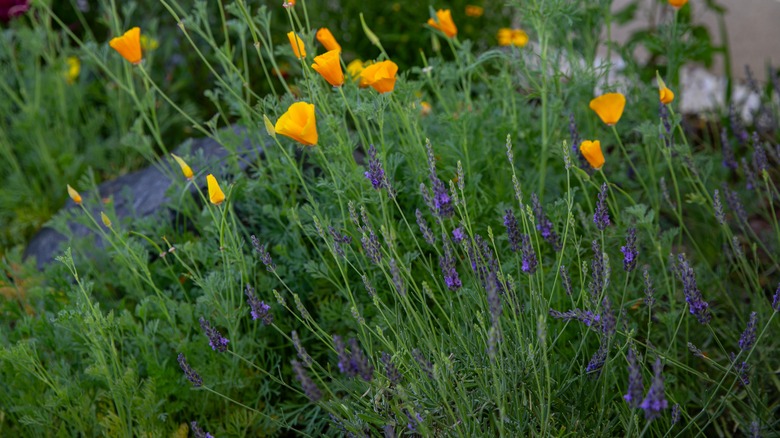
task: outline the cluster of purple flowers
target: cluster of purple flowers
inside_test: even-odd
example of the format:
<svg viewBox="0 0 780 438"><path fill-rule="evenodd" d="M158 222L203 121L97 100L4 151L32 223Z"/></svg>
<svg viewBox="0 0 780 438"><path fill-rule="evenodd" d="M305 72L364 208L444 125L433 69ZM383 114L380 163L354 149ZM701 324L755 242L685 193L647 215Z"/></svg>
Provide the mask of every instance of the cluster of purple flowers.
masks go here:
<svg viewBox="0 0 780 438"><path fill-rule="evenodd" d="M608 187L607 183L603 183L600 189L598 196L598 200L595 212L594 213L593 222L596 224L597 228L601 231L605 230L610 224L610 220L609 213L606 200Z"/></svg>
<svg viewBox="0 0 780 438"><path fill-rule="evenodd" d="M522 254L521 267L522 271L532 276L535 273L538 266L538 262L530 237L526 234L521 234L521 246Z"/></svg>
<svg viewBox="0 0 780 438"><path fill-rule="evenodd" d="M623 264L625 272L630 272L635 269L637 262L638 251L636 245L636 227L632 227L628 229L626 239L626 245L621 247L620 249L624 256Z"/></svg>
<svg viewBox="0 0 780 438"><path fill-rule="evenodd" d="M352 238L344 233L341 232L329 225L328 229L331 236L333 240L335 250L338 255L343 258L345 255L342 245L348 245L352 242Z"/></svg>
<svg viewBox="0 0 780 438"><path fill-rule="evenodd" d="M178 362L187 379L191 382L194 387L200 387L203 383L202 379L199 375L188 363L184 354L179 352L177 359Z"/></svg>
<svg viewBox="0 0 780 438"><path fill-rule="evenodd" d="M306 396L308 397L311 402L316 402L320 400L322 396L322 393L312 379L308 375L302 364L296 360L291 360L291 364L294 372L296 380L298 380L302 387Z"/></svg>
<svg viewBox="0 0 780 438"><path fill-rule="evenodd" d="M537 195L534 192L531 196L531 201L532 209L534 213L536 221L536 227L540 232L542 238L550 244L555 251L559 251L561 248L559 237L555 231L552 223L548 217L545 214Z"/></svg>
<svg viewBox="0 0 780 438"><path fill-rule="evenodd" d="M406 287L399 268L395 259L390 259L389 264L392 280L395 287L400 296L406 296Z"/></svg>
<svg viewBox="0 0 780 438"><path fill-rule="evenodd" d="M696 284L695 272L688 262L683 254L678 254L679 263L677 271L679 277L683 284L683 293L688 304L690 313L694 315L701 324L707 324L711 320L711 316L709 312L709 304L703 298L701 293Z"/></svg>
<svg viewBox="0 0 780 438"><path fill-rule="evenodd" d="M374 189L380 189L385 187L385 173L381 163L377 157L377 151L373 144L370 145L368 150L369 158L369 165L368 170L363 174L371 183Z"/></svg>
<svg viewBox="0 0 780 438"><path fill-rule="evenodd" d="M222 352L226 352L229 340L222 336L220 332L216 329L211 326L209 322L202 317L200 317L199 320L200 325L209 340L209 344L214 351Z"/></svg>
<svg viewBox="0 0 780 438"><path fill-rule="evenodd" d="M627 355L629 376L628 385L628 392L623 397L631 408L638 408L642 402L644 389L641 368L636 355L635 348L630 344Z"/></svg>
<svg viewBox="0 0 780 438"><path fill-rule="evenodd" d="M276 267L270 254L267 250L267 245L261 245L259 241L255 235L250 235L252 245L255 250L259 255L261 261L269 272L275 272Z"/></svg>
<svg viewBox="0 0 780 438"><path fill-rule="evenodd" d="M393 362L391 356L386 352L382 352L380 360L384 367L385 375L389 381L392 386L398 385L401 381L402 377L401 373Z"/></svg>
<svg viewBox="0 0 780 438"><path fill-rule="evenodd" d="M595 330L601 330L602 325L601 320L601 315L596 313L575 308L575 309L564 312L560 312L553 309L549 309L549 314L554 318L566 321L574 320L578 321Z"/></svg>
<svg viewBox="0 0 780 438"><path fill-rule="evenodd" d="M662 374L663 366L659 357L656 360L653 366L654 376L649 390L645 398L641 403L640 406L645 412L645 418L648 420L652 420L659 417L662 411L668 408L668 402L665 398L664 380Z"/></svg>
<svg viewBox="0 0 780 438"><path fill-rule="evenodd" d="M432 246L435 242L435 236L433 232L429 227L427 222L423 216L422 212L418 209L416 209L415 213L418 226L426 242Z"/></svg>
<svg viewBox="0 0 780 438"><path fill-rule="evenodd" d="M520 248L521 240L521 234L519 230L518 222L512 209L506 209L503 222L505 226L507 231L507 235L510 245L510 247L513 252L517 252Z"/></svg>
<svg viewBox="0 0 780 438"><path fill-rule="evenodd" d="M253 320L261 319L264 325L271 325L274 320L273 314L270 313L270 306L263 301L258 299L252 286L247 283L245 290L245 294L247 297L247 302L250 308L250 314Z"/></svg>
<svg viewBox="0 0 780 438"><path fill-rule="evenodd" d="M338 355L338 367L341 372L349 377L354 377L358 375L366 381L371 381L373 377L374 368L360 347L356 339L352 338L349 341L350 352L346 352L346 347L341 337L337 335L333 335L334 347Z"/></svg>
<svg viewBox="0 0 780 438"><path fill-rule="evenodd" d="M442 238L443 244L443 254L440 259L439 264L443 274L445 283L448 289L452 291L455 291L461 288L462 284L456 269L456 260L452 246L447 236L446 232L443 232Z"/></svg>
<svg viewBox="0 0 780 438"><path fill-rule="evenodd" d="M306 367L311 367L314 361L303 346L297 333L294 329L291 333L291 337L298 356Z"/></svg>
<svg viewBox="0 0 780 438"><path fill-rule="evenodd" d="M605 277L604 273L605 269L604 256L598 241L595 238L592 242L592 249L594 257L591 263L591 281L589 285L589 288L592 299L596 304L605 286Z"/></svg>
<svg viewBox="0 0 780 438"><path fill-rule="evenodd" d="M419 349L416 348L412 350L412 356L420 366L425 373L429 379L434 380L433 367L433 363L428 360L422 353Z"/></svg>
<svg viewBox="0 0 780 438"><path fill-rule="evenodd" d="M430 141L427 141L426 146L427 156L429 171L429 178L431 183L433 195L431 197L430 193L423 183L421 184L420 189L423 196L433 215L442 218L452 217L454 210L454 206L451 198L444 183L438 177L436 171L435 159Z"/></svg>
<svg viewBox="0 0 780 438"><path fill-rule="evenodd" d="M201 428L199 427L197 422L193 420L190 424L191 428L192 429L194 438L215 438L210 433L206 432Z"/></svg>

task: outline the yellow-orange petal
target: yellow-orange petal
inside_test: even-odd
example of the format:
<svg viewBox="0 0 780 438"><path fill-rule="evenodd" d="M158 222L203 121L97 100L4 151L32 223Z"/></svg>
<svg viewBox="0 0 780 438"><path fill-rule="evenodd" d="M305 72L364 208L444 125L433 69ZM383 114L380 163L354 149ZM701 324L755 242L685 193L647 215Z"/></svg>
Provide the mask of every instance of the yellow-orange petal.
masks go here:
<svg viewBox="0 0 780 438"><path fill-rule="evenodd" d="M659 96L661 103L665 104L669 104L673 101L675 96L671 89L670 89L666 87L663 87L659 89Z"/></svg>
<svg viewBox="0 0 780 438"><path fill-rule="evenodd" d="M315 36L318 41L325 47L327 51L338 50L340 53L342 49L340 45L332 34L329 29L323 27L317 31Z"/></svg>
<svg viewBox="0 0 780 438"><path fill-rule="evenodd" d="M589 106L600 118L605 124L611 126L617 123L621 117L625 106L626 100L624 95L620 93L607 93L591 100Z"/></svg>
<svg viewBox="0 0 780 438"><path fill-rule="evenodd" d="M66 74L66 80L68 84L73 84L79 76L80 72L81 64L79 58L71 56L66 59L66 61L68 68Z"/></svg>
<svg viewBox="0 0 780 438"><path fill-rule="evenodd" d="M499 46L509 46L512 42L512 29L508 28L500 28L497 32L497 38Z"/></svg>
<svg viewBox="0 0 780 438"><path fill-rule="evenodd" d="M349 74L353 79L359 77L361 73L366 66L371 65L368 63L364 63L359 59L355 59L348 64L346 68Z"/></svg>
<svg viewBox="0 0 780 438"><path fill-rule="evenodd" d="M597 170L601 169L605 162L604 156L600 146L600 141L596 140L594 141L586 140L581 143L580 148L582 154L593 168Z"/></svg>
<svg viewBox="0 0 780 438"><path fill-rule="evenodd" d="M518 47L523 47L529 42L529 38L526 32L521 29L511 29L511 44Z"/></svg>
<svg viewBox="0 0 780 438"><path fill-rule="evenodd" d="M194 175L192 170L184 160L178 156L172 153L171 154L171 155L180 167L182 172L186 179L190 180L192 179Z"/></svg>
<svg viewBox="0 0 780 438"><path fill-rule="evenodd" d="M481 17L484 13L484 8L480 6L474 5L467 5L465 8L465 13L467 16L476 18Z"/></svg>
<svg viewBox="0 0 780 438"><path fill-rule="evenodd" d="M668 0L668 3L673 7L677 9L681 8L683 6L687 3L688 3L688 0Z"/></svg>
<svg viewBox="0 0 780 438"><path fill-rule="evenodd" d="M430 18L426 23L435 29L439 30L447 36L447 37L452 38L457 35L457 28L452 18L450 9L442 10L441 9L436 11L436 19Z"/></svg>
<svg viewBox="0 0 780 438"><path fill-rule="evenodd" d="M306 56L306 52L304 43L296 33L291 31L287 33L288 39L292 48L293 52L297 58L301 58Z"/></svg>
<svg viewBox="0 0 780 438"><path fill-rule="evenodd" d="M82 198L80 194L73 188L69 185L67 185L67 191L70 198L77 204L81 204L82 202Z"/></svg>
<svg viewBox="0 0 780 438"><path fill-rule="evenodd" d="M211 203L215 205L219 205L225 200L225 196L218 183L216 179L212 174L207 174L207 183L209 199Z"/></svg>
<svg viewBox="0 0 780 438"><path fill-rule="evenodd" d="M343 85L344 81L344 75L342 69L339 55L340 51L338 48L327 52L314 58L314 64L312 64L312 68L316 71L330 84L335 87Z"/></svg>
<svg viewBox="0 0 780 438"><path fill-rule="evenodd" d="M295 102L288 109L277 121L274 127L275 132L293 139L305 145L313 146L317 144L318 138L315 113L315 106L306 102Z"/></svg>
<svg viewBox="0 0 780 438"><path fill-rule="evenodd" d="M122 35L122 36L111 39L109 45L128 61L133 64L137 64L141 62L142 58L142 51L140 39L140 27L133 27Z"/></svg>
<svg viewBox="0 0 780 438"><path fill-rule="evenodd" d="M361 73L361 79L360 86L363 87L370 86L380 93L385 93L393 90L396 80L396 76L398 68L397 64L389 60L385 60L371 65L365 68Z"/></svg>

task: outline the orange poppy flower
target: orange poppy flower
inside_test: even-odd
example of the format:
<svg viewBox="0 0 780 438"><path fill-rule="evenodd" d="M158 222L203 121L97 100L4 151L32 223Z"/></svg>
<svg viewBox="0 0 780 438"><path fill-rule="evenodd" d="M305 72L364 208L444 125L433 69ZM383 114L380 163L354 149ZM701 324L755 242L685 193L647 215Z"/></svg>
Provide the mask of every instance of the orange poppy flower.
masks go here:
<svg viewBox="0 0 780 438"><path fill-rule="evenodd" d="M500 28L497 33L497 38L499 46L506 46L513 45L519 47L523 47L527 44L529 40L528 36L524 30L520 29Z"/></svg>
<svg viewBox="0 0 780 438"><path fill-rule="evenodd" d="M596 112L603 122L609 126L616 124L622 116L626 101L625 96L620 93L607 93L591 100L589 106L592 110Z"/></svg>
<svg viewBox="0 0 780 438"><path fill-rule="evenodd" d="M580 144L580 150L582 154L593 168L597 170L601 169L605 162L605 159L600 146L600 141L596 140L595 141L585 140Z"/></svg>
<svg viewBox="0 0 780 438"><path fill-rule="evenodd" d="M666 87L663 87L659 89L659 96L661 103L666 104L667 104L671 103L674 99L675 95L674 94L670 89Z"/></svg>
<svg viewBox="0 0 780 438"><path fill-rule="evenodd" d="M306 56L305 46L303 42L298 35L291 31L287 33L288 38L294 54L299 59Z"/></svg>
<svg viewBox="0 0 780 438"><path fill-rule="evenodd" d="M394 89L398 67L395 63L389 60L376 63L364 68L360 75L361 80L360 85L362 87L370 86L380 93L390 92Z"/></svg>
<svg viewBox="0 0 780 438"><path fill-rule="evenodd" d="M81 204L82 202L82 198L80 194L74 189L69 185L67 185L67 191L70 198L77 204Z"/></svg>
<svg viewBox="0 0 780 438"><path fill-rule="evenodd" d="M176 155L172 153L171 154L171 155L180 167L183 174L187 180L191 180L192 179L194 175L192 170L183 159Z"/></svg>
<svg viewBox="0 0 780 438"><path fill-rule="evenodd" d="M316 71L329 83L333 86L336 87L343 85L344 81L344 75L341 66L338 48L327 52L314 58L314 64L312 64L312 68Z"/></svg>
<svg viewBox="0 0 780 438"><path fill-rule="evenodd" d="M436 10L436 20L429 18L427 24L435 29L439 30L443 33L450 38L457 36L457 28L452 19L451 15L451 11L449 9L443 10Z"/></svg>
<svg viewBox="0 0 780 438"><path fill-rule="evenodd" d="M323 27L319 29L316 33L316 38L328 51L337 50L341 52L342 48L335 38L329 30L329 29Z"/></svg>
<svg viewBox="0 0 780 438"><path fill-rule="evenodd" d="M122 36L111 39L109 43L110 47L117 51L121 56L134 65L140 63L142 59L142 51L140 39L140 27L133 27L122 35Z"/></svg>
<svg viewBox="0 0 780 438"><path fill-rule="evenodd" d="M225 194L221 189L216 179L212 174L207 174L207 183L209 199L212 204L216 205L220 205L225 199Z"/></svg>
<svg viewBox="0 0 780 438"><path fill-rule="evenodd" d="M668 0L668 3L673 7L677 9L679 9L683 6L688 3L688 0Z"/></svg>
<svg viewBox="0 0 780 438"><path fill-rule="evenodd" d="M303 144L312 146L317 144L318 137L315 114L315 105L304 102L295 102L288 109L277 121L274 127L276 133L289 137Z"/></svg>

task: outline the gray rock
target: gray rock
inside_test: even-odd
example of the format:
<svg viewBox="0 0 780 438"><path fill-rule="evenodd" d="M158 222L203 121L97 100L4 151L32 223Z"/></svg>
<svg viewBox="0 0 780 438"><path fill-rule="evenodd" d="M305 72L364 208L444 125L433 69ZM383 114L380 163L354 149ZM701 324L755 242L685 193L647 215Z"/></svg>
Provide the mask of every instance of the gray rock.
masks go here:
<svg viewBox="0 0 780 438"><path fill-rule="evenodd" d="M173 181L160 168L151 165L143 169L100 184L97 189L101 199L112 197L117 219L156 217L170 221L172 216L168 206L171 200L165 195ZM208 137L188 140L173 151L176 155L189 157L188 162L196 174L195 183L205 190L205 175L198 175L198 169L207 169L219 178L228 166L224 162L232 159L243 172L251 161L263 155L263 146L259 144L259 139L250 139L247 131L239 126L218 131L216 135L220 142ZM43 269L61 253L69 238L50 227L44 227L31 239L24 252L24 258L35 257L39 269ZM96 245L102 246L103 242L98 234L84 225L69 221L67 225L74 240L94 236ZM170 160L165 160L160 165L169 167L167 174L180 176L181 172L177 165ZM61 211L79 207L70 198ZM101 208L88 206L93 216L99 218ZM95 199L95 196L86 191L81 194L86 199ZM190 191L194 196L197 191L195 184L189 186Z"/></svg>

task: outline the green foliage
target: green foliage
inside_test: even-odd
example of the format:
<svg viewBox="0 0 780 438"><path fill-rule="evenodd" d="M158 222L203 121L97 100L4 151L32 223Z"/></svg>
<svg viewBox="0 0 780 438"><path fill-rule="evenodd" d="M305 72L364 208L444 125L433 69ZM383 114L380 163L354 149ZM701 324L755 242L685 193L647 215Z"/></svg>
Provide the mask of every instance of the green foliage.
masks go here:
<svg viewBox="0 0 780 438"><path fill-rule="evenodd" d="M68 182L82 190L84 205L56 214L49 225L67 234L69 220L91 228L92 237L72 240L70 249L42 273L17 248L4 250L0 334L0 431L8 436L186 436L193 420L214 436L343 435L501 436L572 435L721 435L778 429L777 340L770 335L777 323L778 245L776 166L762 172L761 151L777 164L776 131L745 141L735 123L727 135L728 145L751 166L733 170L721 166L723 145L689 136L673 102L660 117L657 87L642 79L648 66L631 61L618 82L596 56L606 28L632 14L610 15L611 2L534 1L486 9L483 17L464 18L463 4L451 4L460 35L452 40L422 26L429 14L428 4L397 8L391 3L299 2L293 9L238 2L163 2L101 2L90 13L41 2L3 33L0 134L5 192L0 197L2 215L4 248L21 244L62 205ZM86 192L97 183L148 162L168 169L170 148L194 132L219 140L231 154L219 164L187 152L183 158L195 167L195 182L176 174L169 195L172 220L118 220L109 204ZM350 57L396 59L401 68L392 92L381 94L350 79L340 88L329 87L309 66L319 49L313 34L323 24L331 28ZM265 128L300 100L316 105L317 146L303 146ZM106 46L106 39L135 24L159 41L139 66L131 66ZM682 55L698 37L683 11L673 15L665 6L664 25L675 30L639 38ZM623 399L630 391L629 351L635 351L643 398L659 387L653 364L660 360L665 405L655 418ZM615 129L604 126L587 106L596 89L625 93L629 104ZM511 15L531 35L529 45L497 47L489 27ZM607 160L601 171L588 168L574 140L599 139ZM191 198L189 188L215 173L228 200L215 206L201 189ZM309 54L303 63L294 58L284 34L292 28L303 37ZM691 274L713 318L707 325L697 322ZM72 85L64 78L65 57L72 52L82 58L82 72ZM264 148L262 156L241 157L237 152L245 135ZM627 251L629 229L635 229L638 265L628 270ZM611 224L601 231L593 221L598 202L607 208ZM756 311L755 344L745 347L744 333L751 313ZM376 46L363 37L358 11L379 40ZM375 189L368 177L381 165L386 176ZM91 213L98 205L112 221L107 226ZM671 62L664 76L670 85L680 63ZM220 127L244 126L244 135L230 135ZM671 408L678 404L681 421L673 424ZM765 101L766 108L778 114L777 102ZM219 334L204 335L206 321Z"/></svg>

